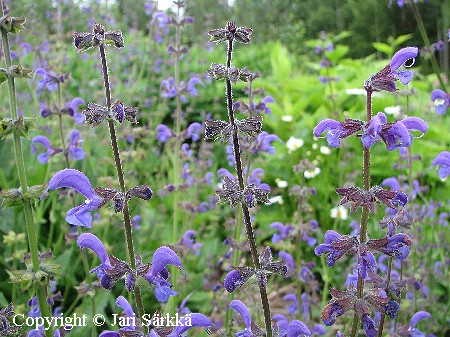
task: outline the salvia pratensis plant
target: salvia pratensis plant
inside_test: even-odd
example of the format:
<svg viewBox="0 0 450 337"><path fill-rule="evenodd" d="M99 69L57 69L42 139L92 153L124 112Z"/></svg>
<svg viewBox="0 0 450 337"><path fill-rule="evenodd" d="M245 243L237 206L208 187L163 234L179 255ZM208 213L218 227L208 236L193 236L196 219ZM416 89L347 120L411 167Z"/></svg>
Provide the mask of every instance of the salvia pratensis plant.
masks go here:
<svg viewBox="0 0 450 337"><path fill-rule="evenodd" d="M30 78L31 69L22 66L17 64L13 65L11 60L8 34L16 34L25 29L24 25L26 20L24 16L17 17L10 14L5 2L2 0L0 2L1 7L0 28L2 39L3 51L3 55L5 59L5 68L0 69L0 83L7 81L9 96L9 100L10 118L1 120L2 132L2 139L9 134L13 137L16 167L19 179L20 187L10 190L2 192L3 202L3 206L14 205L21 205L23 209L27 234L28 245L31 253L31 267L24 273L13 274L13 283L20 283L22 289L31 289L30 294L36 294L41 314L44 317L50 317L50 310L47 301L47 289L50 280L53 276L50 269L46 271L42 270L40 255L38 248L38 243L37 232L32 209L32 201L42 189L42 187L36 186L28 187L28 183L26 169L23 154L22 141L21 137L26 136L28 130L31 126L31 120L26 117L18 115L15 82L15 78ZM45 326L49 329L44 333L48 337L53 337L53 328L50 326ZM12 304L9 308L2 310L2 316L9 316L10 312L3 311L5 310L13 312ZM14 327L9 327L11 333L15 331Z"/></svg>
<svg viewBox="0 0 450 337"><path fill-rule="evenodd" d="M228 117L228 122L221 120L206 120L205 139L220 139L224 141L231 141L232 145L237 179L232 176L226 175L223 180L222 188L215 193L219 196L219 202L229 202L231 207L240 206L242 210L244 224L253 263L253 267L245 267L233 266L231 272L225 277L224 286L229 292L233 292L238 286L242 286L251 276L255 274L260 293L261 303L263 309L266 335L272 337L272 320L266 286L268 273L286 275L287 269L284 262L273 262L271 248L267 247L258 255L254 231L249 209L255 207L258 202L267 203L269 190L258 187L254 184L245 185L245 177L242 159L242 151L239 140L239 134L248 137L254 137L262 132L262 116L258 115L248 117L242 120L237 120L235 116L235 107L233 99L232 85L240 81L247 82L252 74L246 68L242 69L232 66L233 49L235 42L246 44L250 42L251 28L239 27L233 22L227 22L225 28L214 29L208 32L213 43L219 44L223 42L227 42L227 50L226 65L218 64L212 64L208 72L209 76L217 80L224 80L226 85L226 98ZM258 335L251 326L248 316L247 329L251 335Z"/></svg>
<svg viewBox="0 0 450 337"><path fill-rule="evenodd" d="M351 213L362 207L362 211L359 226L359 236L342 235L334 231L328 231L325 236L325 242L315 248L316 255L327 254L327 264L332 267L339 258L346 254L357 255L357 287L352 285L346 290L330 289L332 299L322 312L322 321L327 325L335 324L337 318L349 310L354 310L354 316L350 337L357 336L361 321L365 332L368 337L382 336L385 315L395 318L400 307L390 296L390 269L385 283L377 283L376 262L373 252L379 252L402 261L408 256L412 242L407 234L390 231L384 238L374 239L368 231L368 224L370 213L375 213L375 203L382 203L400 214L408 201L405 193L394 190L388 190L376 185L372 185L370 169L370 149L378 142L384 142L388 151L410 146L414 137L409 133L415 130L425 135L429 126L419 117L407 117L399 121L389 122L382 112L374 116L372 112L372 93L379 91L395 92L397 88L397 80L406 85L411 81L413 74L409 70L400 68L411 66L418 53L418 48L408 47L398 51L387 66L365 81L364 86L366 93L366 121L345 118L343 122L328 119L320 122L314 130L314 136L318 137L325 132L330 147L338 147L341 139L354 135L360 136L363 147L363 187L341 187L336 189L337 193L343 197L339 205L349 203ZM381 313L382 317L378 330L372 317L372 309ZM369 277L374 287L367 289L366 281Z"/></svg>

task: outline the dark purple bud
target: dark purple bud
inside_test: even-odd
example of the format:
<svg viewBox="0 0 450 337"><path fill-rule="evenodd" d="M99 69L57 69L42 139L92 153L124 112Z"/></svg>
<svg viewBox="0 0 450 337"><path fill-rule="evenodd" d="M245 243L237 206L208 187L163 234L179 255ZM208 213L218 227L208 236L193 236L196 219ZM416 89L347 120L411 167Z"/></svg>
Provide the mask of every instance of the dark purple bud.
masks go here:
<svg viewBox="0 0 450 337"><path fill-rule="evenodd" d="M363 325L363 329L366 334L367 337L376 337L377 333L376 324L368 315L363 315L362 318Z"/></svg>
<svg viewBox="0 0 450 337"><path fill-rule="evenodd" d="M150 200L152 197L153 193L149 186L147 185L141 185L131 188L126 194L127 198L134 197L136 197L145 200Z"/></svg>

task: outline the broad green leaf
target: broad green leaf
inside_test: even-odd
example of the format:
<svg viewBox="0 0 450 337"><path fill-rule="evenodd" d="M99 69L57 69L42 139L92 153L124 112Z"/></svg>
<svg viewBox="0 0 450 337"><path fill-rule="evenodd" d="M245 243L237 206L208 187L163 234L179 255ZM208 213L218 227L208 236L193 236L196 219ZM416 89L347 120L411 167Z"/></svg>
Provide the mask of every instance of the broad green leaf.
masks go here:
<svg viewBox="0 0 450 337"><path fill-rule="evenodd" d="M391 57L393 54L393 48L390 46L384 43L379 42L375 42L371 44L373 45L373 47L378 51L382 52L388 56L389 57Z"/></svg>

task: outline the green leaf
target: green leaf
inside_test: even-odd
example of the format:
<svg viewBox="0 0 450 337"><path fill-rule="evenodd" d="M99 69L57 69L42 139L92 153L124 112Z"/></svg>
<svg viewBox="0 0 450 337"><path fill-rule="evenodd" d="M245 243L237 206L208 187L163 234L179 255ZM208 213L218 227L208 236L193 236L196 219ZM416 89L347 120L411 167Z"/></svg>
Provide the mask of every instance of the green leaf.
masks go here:
<svg viewBox="0 0 450 337"><path fill-rule="evenodd" d="M326 56L331 62L336 63L340 60L348 53L350 47L342 45L337 45L333 51L329 52L330 51L325 51L325 54Z"/></svg>
<svg viewBox="0 0 450 337"><path fill-rule="evenodd" d="M390 46L384 43L379 42L375 42L371 44L373 45L373 47L378 51L382 52L388 56L389 57L391 57L393 54L393 48Z"/></svg>
<svg viewBox="0 0 450 337"><path fill-rule="evenodd" d="M408 34L404 35L401 35L394 40L393 45L395 47L397 47L401 45L407 41L413 38L413 34Z"/></svg>

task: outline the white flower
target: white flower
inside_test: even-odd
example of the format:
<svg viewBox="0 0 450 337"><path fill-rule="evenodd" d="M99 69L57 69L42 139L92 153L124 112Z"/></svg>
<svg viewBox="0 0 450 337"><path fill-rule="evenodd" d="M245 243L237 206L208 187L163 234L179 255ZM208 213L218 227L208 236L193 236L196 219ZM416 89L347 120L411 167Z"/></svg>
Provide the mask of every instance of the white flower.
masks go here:
<svg viewBox="0 0 450 337"><path fill-rule="evenodd" d="M350 95L366 95L366 91L364 89L356 88L352 88L350 89L346 89L346 93Z"/></svg>
<svg viewBox="0 0 450 337"><path fill-rule="evenodd" d="M312 147L315 151L318 147L317 143L314 143L312 146Z"/></svg>
<svg viewBox="0 0 450 337"><path fill-rule="evenodd" d="M275 181L278 187L281 188L286 188L288 186L288 182L280 179L278 178L276 178Z"/></svg>
<svg viewBox="0 0 450 337"><path fill-rule="evenodd" d="M331 218L335 218L345 220L348 218L348 211L343 205L336 207L331 209L330 216Z"/></svg>
<svg viewBox="0 0 450 337"><path fill-rule="evenodd" d="M282 121L287 122L291 122L293 119L294 118L290 115L284 115L281 117Z"/></svg>
<svg viewBox="0 0 450 337"><path fill-rule="evenodd" d="M304 145L304 141L302 139L293 137L291 136L287 142L286 145L288 149L289 154L290 153L296 150Z"/></svg>
<svg viewBox="0 0 450 337"><path fill-rule="evenodd" d="M305 170L304 175L305 178L308 179L314 178L316 176L321 172L321 169L317 167L316 167L313 169Z"/></svg>
<svg viewBox="0 0 450 337"><path fill-rule="evenodd" d="M320 152L323 154L327 155L331 154L331 149L329 147L325 146L321 146L320 148Z"/></svg>
<svg viewBox="0 0 450 337"><path fill-rule="evenodd" d="M398 117L400 114L402 110L403 109L399 106L392 106L390 107L386 107L384 110L385 113L388 114L395 116L393 117Z"/></svg>
<svg viewBox="0 0 450 337"><path fill-rule="evenodd" d="M275 196L271 198L269 198L269 204L272 204L277 203L282 204L284 203L283 199L281 195L277 195L279 196Z"/></svg>

